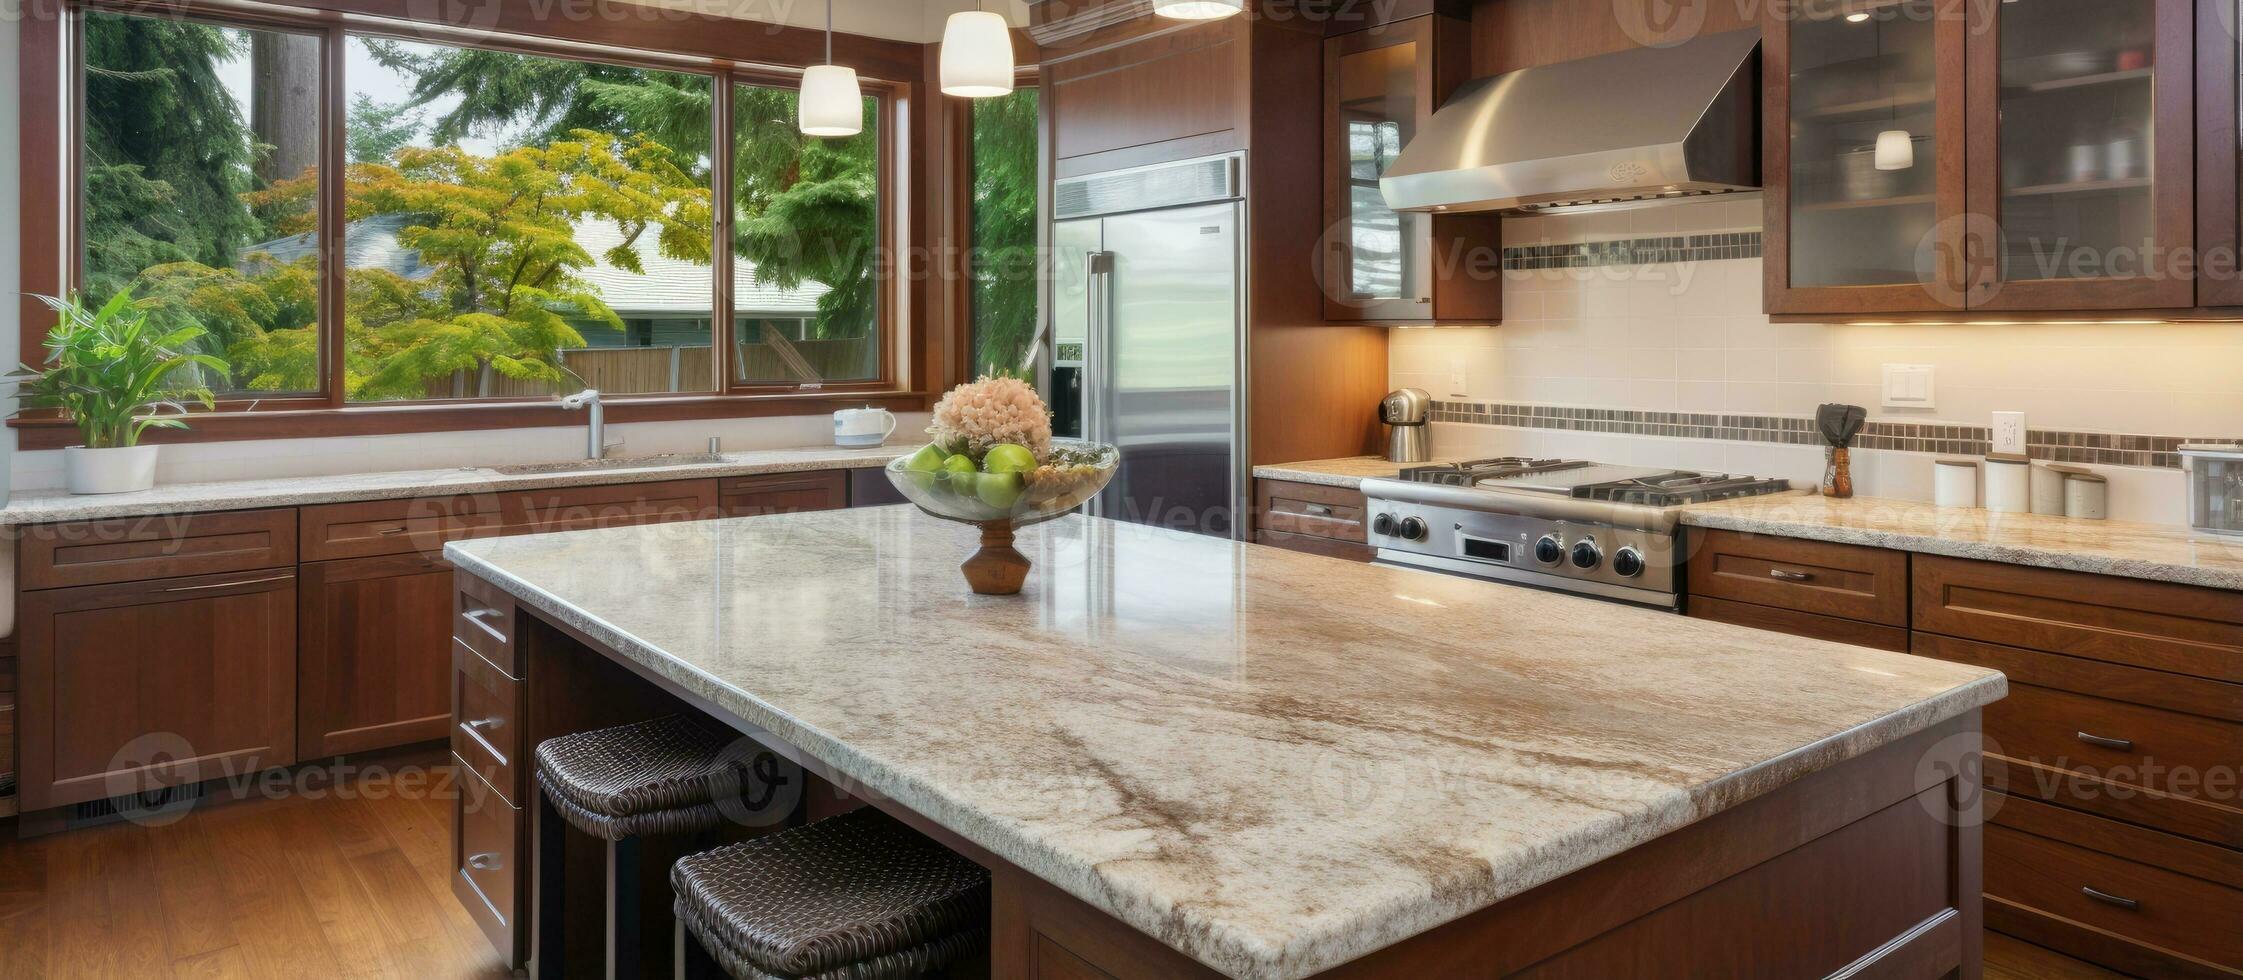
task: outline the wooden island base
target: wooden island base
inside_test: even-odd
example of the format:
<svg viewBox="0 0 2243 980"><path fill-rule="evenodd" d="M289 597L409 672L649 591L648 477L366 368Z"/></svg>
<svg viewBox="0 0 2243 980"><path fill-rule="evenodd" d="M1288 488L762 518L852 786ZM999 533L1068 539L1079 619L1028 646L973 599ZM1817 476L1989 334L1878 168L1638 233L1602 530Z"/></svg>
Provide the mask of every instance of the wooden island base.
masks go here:
<svg viewBox="0 0 2243 980"><path fill-rule="evenodd" d="M1976 710L1322 974L1331 977L1533 976L1538 977L1979 977L1981 956L1979 714ZM513 602L498 590L462 571L459 576L461 688L479 728L470 733L455 716L454 749L494 794L462 793L455 821L455 891L512 965L528 967L533 932L552 924L531 922L534 787L523 765L473 765L493 731L512 734L498 749L520 760L542 739L691 707L764 739L771 737L633 662ZM872 804L991 869L994 879L991 975L1001 979L1216 977L1220 974L888 799ZM595 851L576 861L573 845L565 933L573 952L597 956L603 882L578 875L599 866ZM644 937L670 935L666 862L650 857L641 874ZM812 817L855 805L830 795L851 780L803 754L813 793L805 805ZM668 942L647 942L642 956L650 975L667 975ZM516 712L493 726L493 712Z"/></svg>

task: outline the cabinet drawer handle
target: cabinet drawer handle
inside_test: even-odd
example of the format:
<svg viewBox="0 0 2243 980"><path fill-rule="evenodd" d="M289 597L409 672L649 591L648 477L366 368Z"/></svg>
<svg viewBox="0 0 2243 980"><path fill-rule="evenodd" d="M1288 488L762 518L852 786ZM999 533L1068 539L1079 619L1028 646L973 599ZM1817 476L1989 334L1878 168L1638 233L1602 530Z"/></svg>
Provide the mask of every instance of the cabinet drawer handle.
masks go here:
<svg viewBox="0 0 2243 980"><path fill-rule="evenodd" d="M409 527L405 526L397 526L379 529L376 533L381 536L387 536L405 533L409 532Z"/></svg>
<svg viewBox="0 0 2243 980"><path fill-rule="evenodd" d="M503 724L503 719L494 717L470 720L463 723L463 727L472 732L480 733L486 730L497 728Z"/></svg>
<svg viewBox="0 0 2243 980"><path fill-rule="evenodd" d="M212 590L289 580L293 578L292 573L251 579L207 584L169 587L161 590L166 593L175 593Z"/></svg>
<svg viewBox="0 0 2243 980"><path fill-rule="evenodd" d="M1333 512L1330 506L1321 504L1307 504L1304 508L1304 513L1311 516L1327 517L1332 515Z"/></svg>
<svg viewBox="0 0 2243 980"><path fill-rule="evenodd" d="M2088 744L2124 752L2133 752L2133 744L2131 740L2105 737L2081 731L2075 733L2078 739Z"/></svg>
<svg viewBox="0 0 2243 980"><path fill-rule="evenodd" d="M510 639L497 628L484 621L487 619L500 616L501 612L495 609L477 609L463 613L462 618L490 635L501 642L506 642Z"/></svg>
<svg viewBox="0 0 2243 980"><path fill-rule="evenodd" d="M2104 892L2092 887L2084 886L2080 889L2083 894L2092 899L2124 909L2136 911L2139 907L2139 901Z"/></svg>
<svg viewBox="0 0 2243 980"><path fill-rule="evenodd" d="M1775 568L1769 570L1770 577L1784 581L1797 582L1804 582L1812 580L1813 576L1811 573Z"/></svg>
<svg viewBox="0 0 2243 980"><path fill-rule="evenodd" d="M480 871L494 871L500 869L499 856L496 852L483 852L469 856L466 862L470 869Z"/></svg>

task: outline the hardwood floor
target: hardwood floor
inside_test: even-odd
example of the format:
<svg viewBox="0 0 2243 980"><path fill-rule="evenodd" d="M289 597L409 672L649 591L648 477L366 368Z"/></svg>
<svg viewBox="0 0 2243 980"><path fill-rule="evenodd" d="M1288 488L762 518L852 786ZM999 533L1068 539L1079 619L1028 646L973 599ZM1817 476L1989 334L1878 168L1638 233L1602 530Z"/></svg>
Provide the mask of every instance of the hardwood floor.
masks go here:
<svg viewBox="0 0 2243 980"><path fill-rule="evenodd" d="M324 792L201 806L174 824L153 827L123 822L35 839L0 839L0 978L180 978L410 978L414 980L497 980L509 974L449 891L448 802L454 792L441 750L368 759L358 776ZM2118 975L1991 932L1986 938L1985 980L2110 980ZM426 784L413 792L365 773L420 773Z"/></svg>
<svg viewBox="0 0 2243 980"><path fill-rule="evenodd" d="M298 978L315 977L503 978L510 975L448 889L450 772L441 751L367 759L389 773L423 773L427 785L413 792L361 773L326 792L198 807L176 823L158 828L123 822L24 841L0 842L0 978Z"/></svg>

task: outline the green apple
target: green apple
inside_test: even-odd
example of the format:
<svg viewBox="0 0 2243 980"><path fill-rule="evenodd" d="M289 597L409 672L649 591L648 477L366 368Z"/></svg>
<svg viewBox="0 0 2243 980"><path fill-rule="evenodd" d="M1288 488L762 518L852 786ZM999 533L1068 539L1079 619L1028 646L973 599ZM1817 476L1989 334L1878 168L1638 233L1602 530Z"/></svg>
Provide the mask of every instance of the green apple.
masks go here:
<svg viewBox="0 0 2243 980"><path fill-rule="evenodd" d="M943 462L942 469L954 474L972 474L978 472L978 468L971 458L962 454L949 455Z"/></svg>
<svg viewBox="0 0 2243 980"><path fill-rule="evenodd" d="M983 463L984 470L989 473L1021 473L1034 470L1037 464L1034 454L1026 447L1015 444L999 444L993 446L986 452Z"/></svg>
<svg viewBox="0 0 2243 980"><path fill-rule="evenodd" d="M987 472L979 475L976 487L976 494L982 502L997 510L1009 511L1020 498L1023 488L1023 479L1017 472Z"/></svg>
<svg viewBox="0 0 2243 980"><path fill-rule="evenodd" d="M938 446L929 444L908 457L904 465L906 469L923 472L933 472L943 469L948 455Z"/></svg>

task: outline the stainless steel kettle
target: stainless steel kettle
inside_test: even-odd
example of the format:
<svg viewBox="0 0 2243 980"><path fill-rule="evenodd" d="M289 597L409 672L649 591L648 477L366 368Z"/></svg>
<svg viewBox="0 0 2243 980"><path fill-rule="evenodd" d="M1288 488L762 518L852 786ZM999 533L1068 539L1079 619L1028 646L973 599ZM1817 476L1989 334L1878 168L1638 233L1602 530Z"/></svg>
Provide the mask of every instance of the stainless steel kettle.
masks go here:
<svg viewBox="0 0 2243 980"><path fill-rule="evenodd" d="M1422 389L1404 388L1388 393L1379 404L1380 421L1390 427L1386 459L1399 463L1415 463L1429 461L1429 436L1426 424L1429 420L1432 402L1429 394Z"/></svg>

